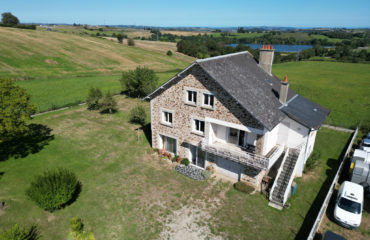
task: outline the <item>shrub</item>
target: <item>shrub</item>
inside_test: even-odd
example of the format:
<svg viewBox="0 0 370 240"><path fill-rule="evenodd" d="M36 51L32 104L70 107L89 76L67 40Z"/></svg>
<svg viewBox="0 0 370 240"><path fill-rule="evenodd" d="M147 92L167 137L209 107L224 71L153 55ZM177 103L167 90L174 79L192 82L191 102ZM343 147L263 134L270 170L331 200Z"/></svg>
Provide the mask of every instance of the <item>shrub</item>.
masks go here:
<svg viewBox="0 0 370 240"><path fill-rule="evenodd" d="M95 240L94 234L90 232L84 231L83 230L83 226L84 226L81 218L75 217L71 219L70 223L72 232L70 233L70 237L74 240Z"/></svg>
<svg viewBox="0 0 370 240"><path fill-rule="evenodd" d="M87 99L86 100L88 107L89 110L97 110L101 107L100 106L99 102L103 96L102 91L98 88L92 88L94 87L90 88Z"/></svg>
<svg viewBox="0 0 370 240"><path fill-rule="evenodd" d="M318 161L316 160L319 160L321 156L321 153L317 151L314 151L311 155L307 160L305 166L304 173L308 173L307 172L312 170L318 165Z"/></svg>
<svg viewBox="0 0 370 240"><path fill-rule="evenodd" d="M71 230L74 232L82 232L83 228L83 226L82 219L78 217L73 217L75 218L72 218L70 222Z"/></svg>
<svg viewBox="0 0 370 240"><path fill-rule="evenodd" d="M167 52L167 56L172 56L173 54L171 50L168 50Z"/></svg>
<svg viewBox="0 0 370 240"><path fill-rule="evenodd" d="M15 224L12 228L5 230L4 231L0 233L0 240L34 240L39 239L39 234L35 226L33 226L29 229L26 229L21 227L17 224Z"/></svg>
<svg viewBox="0 0 370 240"><path fill-rule="evenodd" d="M112 94L109 91L104 97L100 103L100 107L101 113L113 113L117 111L117 103L114 99Z"/></svg>
<svg viewBox="0 0 370 240"><path fill-rule="evenodd" d="M181 164L184 164L182 165L188 166L190 163L189 159L185 158L181 160Z"/></svg>
<svg viewBox="0 0 370 240"><path fill-rule="evenodd" d="M117 38L118 42L122 44L123 39L123 35L119 33L117 36ZM112 36L113 38L113 35Z"/></svg>
<svg viewBox="0 0 370 240"><path fill-rule="evenodd" d="M26 193L30 199L34 201L38 205L42 208L46 210L51 212L61 208L71 201L72 201L75 195L78 191L79 183L77 179L76 175L68 170L62 168L52 171L46 171L41 175L37 176L35 180L31 182L31 186L26 190Z"/></svg>
<svg viewBox="0 0 370 240"><path fill-rule="evenodd" d="M213 172L207 170L203 170L205 171L202 171L202 174L205 179L209 179L213 173Z"/></svg>
<svg viewBox="0 0 370 240"><path fill-rule="evenodd" d="M137 105L137 106L133 108L130 112L130 121L133 123L137 123L143 126L145 123L147 115L146 114L145 108L141 105Z"/></svg>
<svg viewBox="0 0 370 240"><path fill-rule="evenodd" d="M150 69L145 67L141 68L142 67L138 67L134 70L132 70L125 72L123 72L122 77L120 81L123 89L127 91L128 95L134 97L143 97L147 95L156 89L158 82L158 77L154 71Z"/></svg>
<svg viewBox="0 0 370 240"><path fill-rule="evenodd" d="M128 46L135 46L135 44L134 39L130 38L128 38L127 42L128 40Z"/></svg>
<svg viewBox="0 0 370 240"><path fill-rule="evenodd" d="M172 157L172 162L177 162L177 156L172 156L174 157L170 156ZM169 157L169 159L170 159L170 158Z"/></svg>
<svg viewBox="0 0 370 240"><path fill-rule="evenodd" d="M241 192L247 193L251 193L254 189L254 188L250 186L243 182L239 182L241 181L238 182L234 184L235 189Z"/></svg>

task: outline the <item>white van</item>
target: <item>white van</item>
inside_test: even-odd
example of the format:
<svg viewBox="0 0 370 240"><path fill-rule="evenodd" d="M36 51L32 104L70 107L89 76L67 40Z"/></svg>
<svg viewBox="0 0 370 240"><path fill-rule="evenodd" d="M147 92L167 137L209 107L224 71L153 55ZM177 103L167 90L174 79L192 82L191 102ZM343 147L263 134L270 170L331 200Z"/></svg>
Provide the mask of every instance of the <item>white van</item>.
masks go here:
<svg viewBox="0 0 370 240"><path fill-rule="evenodd" d="M363 205L363 199L364 191L362 186L358 184L347 181L344 181L339 190L334 212L334 217L339 224L347 228L354 229L358 228L361 222Z"/></svg>

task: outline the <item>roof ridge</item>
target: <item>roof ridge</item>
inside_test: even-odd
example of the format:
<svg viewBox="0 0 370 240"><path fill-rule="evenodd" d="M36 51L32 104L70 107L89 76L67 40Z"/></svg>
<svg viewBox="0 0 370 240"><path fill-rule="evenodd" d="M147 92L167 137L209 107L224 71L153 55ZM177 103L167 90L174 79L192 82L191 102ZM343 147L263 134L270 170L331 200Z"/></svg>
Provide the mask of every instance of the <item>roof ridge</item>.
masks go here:
<svg viewBox="0 0 370 240"><path fill-rule="evenodd" d="M198 62L204 62L206 61L218 59L222 58L229 57L237 55L246 54L246 53L250 54L249 51L244 51L240 52L232 53L229 54L221 55L207 58L203 59L198 59L194 62L200 63Z"/></svg>

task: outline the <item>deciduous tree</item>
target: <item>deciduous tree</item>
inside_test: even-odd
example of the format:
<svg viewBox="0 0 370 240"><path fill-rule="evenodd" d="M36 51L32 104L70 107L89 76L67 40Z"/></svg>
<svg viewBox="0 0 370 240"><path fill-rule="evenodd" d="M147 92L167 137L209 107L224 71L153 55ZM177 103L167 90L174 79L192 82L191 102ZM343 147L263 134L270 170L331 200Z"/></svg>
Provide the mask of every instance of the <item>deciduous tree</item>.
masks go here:
<svg viewBox="0 0 370 240"><path fill-rule="evenodd" d="M19 22L18 18L9 12L5 12L3 13L2 14L2 24L10 26L13 26L19 24Z"/></svg>

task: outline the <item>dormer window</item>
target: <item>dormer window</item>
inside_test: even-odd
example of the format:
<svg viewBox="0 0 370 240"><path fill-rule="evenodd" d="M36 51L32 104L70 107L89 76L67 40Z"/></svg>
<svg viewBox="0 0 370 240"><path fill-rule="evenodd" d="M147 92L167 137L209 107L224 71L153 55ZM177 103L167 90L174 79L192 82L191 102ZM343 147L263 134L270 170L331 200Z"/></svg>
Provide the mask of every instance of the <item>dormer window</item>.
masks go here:
<svg viewBox="0 0 370 240"><path fill-rule="evenodd" d="M187 102L192 104L196 104L197 102L197 93L196 91L188 90L187 91Z"/></svg>
<svg viewBox="0 0 370 240"><path fill-rule="evenodd" d="M211 108L215 107L214 106L214 95L209 93L203 93L203 106Z"/></svg>

